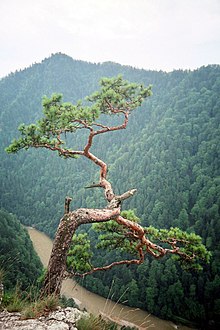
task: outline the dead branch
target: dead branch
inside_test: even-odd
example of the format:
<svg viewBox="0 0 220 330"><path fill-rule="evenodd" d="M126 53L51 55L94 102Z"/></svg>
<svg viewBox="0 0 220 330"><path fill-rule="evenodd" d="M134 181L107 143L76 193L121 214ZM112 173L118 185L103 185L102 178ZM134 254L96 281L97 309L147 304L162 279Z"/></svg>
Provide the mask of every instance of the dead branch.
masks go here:
<svg viewBox="0 0 220 330"><path fill-rule="evenodd" d="M65 199L64 213L67 214L69 213L70 209L70 204L72 200L73 199L67 196Z"/></svg>

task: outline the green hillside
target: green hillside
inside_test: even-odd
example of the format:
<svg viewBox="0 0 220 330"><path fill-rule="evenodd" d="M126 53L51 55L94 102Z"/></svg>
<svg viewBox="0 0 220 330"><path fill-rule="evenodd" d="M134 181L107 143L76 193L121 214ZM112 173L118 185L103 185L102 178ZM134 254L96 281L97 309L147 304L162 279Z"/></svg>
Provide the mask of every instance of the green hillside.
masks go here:
<svg viewBox="0 0 220 330"><path fill-rule="evenodd" d="M18 284L21 289L25 289L32 285L36 284L37 279L41 273L42 269L42 265L40 261L33 248L33 246L29 236L26 230L20 223L18 219L14 215L3 210L0 210L0 269L3 274L3 283L6 290L11 290Z"/></svg>
<svg viewBox="0 0 220 330"><path fill-rule="evenodd" d="M118 299L124 291L129 304L146 309L150 312L164 318L184 318L208 326L214 319L217 323L220 319L220 182L220 97L220 66L211 65L194 71L174 71L170 73L140 70L109 62L102 64L93 64L75 60L63 54L56 54L40 63L0 80L0 159L0 206L17 215L25 225L33 225L52 236L63 213L65 195L73 197L72 208L85 207L98 207L105 204L100 191L92 191L83 187L93 182L98 174L95 168L84 159L72 160L59 159L58 155L42 150L21 151L18 155L7 155L4 150L17 134L17 126L22 123L30 123L41 117L41 99L43 95L49 96L54 92L63 94L64 100L74 102L96 90L100 77L122 74L125 79L147 85L152 84L153 95L144 104L141 109L132 114L128 130L97 138L94 152L110 165L109 177L117 194L132 188L138 188L138 193L123 205L123 209L134 209L144 225L165 228L177 226L184 230L194 231L203 237L203 241L212 253L213 257L210 265L204 267L204 271L198 274L183 272L172 260L157 261L149 259L141 267L119 268L107 273L89 277L82 283L99 294L107 295L114 279L114 299ZM82 145L83 135L77 135L72 138L67 136L68 141L75 146ZM110 254L102 257L106 262L112 259Z"/></svg>

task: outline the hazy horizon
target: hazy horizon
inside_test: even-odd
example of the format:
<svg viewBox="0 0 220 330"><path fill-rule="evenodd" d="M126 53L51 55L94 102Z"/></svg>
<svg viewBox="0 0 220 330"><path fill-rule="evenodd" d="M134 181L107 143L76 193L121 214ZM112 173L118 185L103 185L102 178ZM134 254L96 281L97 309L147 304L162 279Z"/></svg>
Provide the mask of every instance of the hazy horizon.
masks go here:
<svg viewBox="0 0 220 330"><path fill-rule="evenodd" d="M1 15L0 56L0 77L4 77L10 73L22 69L51 56L51 54L61 52L75 59L95 63L101 63L109 61L145 70L170 71L181 69L195 69L207 64L220 64L220 0L188 0L182 1L174 0L62 0L35 1L31 0L9 0L0 4Z"/></svg>

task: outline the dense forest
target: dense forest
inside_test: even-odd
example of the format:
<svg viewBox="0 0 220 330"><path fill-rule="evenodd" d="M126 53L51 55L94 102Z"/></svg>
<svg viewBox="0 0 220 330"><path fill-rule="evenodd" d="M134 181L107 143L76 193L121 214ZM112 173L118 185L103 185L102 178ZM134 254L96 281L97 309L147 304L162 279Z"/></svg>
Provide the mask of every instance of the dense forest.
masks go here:
<svg viewBox="0 0 220 330"><path fill-rule="evenodd" d="M18 285L20 289L24 290L33 285L37 283L38 278L42 272L42 265L39 258L34 250L33 246L27 231L21 224L14 214L9 213L4 210L0 210L0 271L2 275L2 281L4 285L5 290L9 291L13 289Z"/></svg>
<svg viewBox="0 0 220 330"><path fill-rule="evenodd" d="M96 90L100 77L122 74L125 79L147 85L152 84L153 94L135 114L131 116L129 126L126 130L97 138L94 148L97 155L110 165L109 178L116 192L120 193L132 188L137 188L138 192L134 197L123 204L123 209L134 209L144 226L152 225L159 228L167 228L177 226L184 230L193 231L202 236L203 241L212 253L212 259L210 265L204 265L203 272L197 273L183 271L171 258L159 261L148 258L144 264L138 267L121 267L85 278L82 284L94 291L105 296L112 292L112 299L118 300L122 295L129 305L143 308L160 317L181 320L185 319L211 327L213 319L217 325L220 320L220 181L220 127L220 66L212 65L193 71L174 71L170 73L140 70L109 62L101 64L93 64L75 60L63 54L55 54L42 62L22 71L11 74L0 81L0 146L0 176L0 207L17 215L23 224L34 226L53 237L56 228L64 209L64 200L67 195L72 197L72 208L103 206L104 200L100 191L84 189L84 187L95 180L98 174L96 168L84 159L72 160L64 160L44 150L35 150L23 151L16 155L7 155L4 150L17 134L17 126L22 123L28 124L41 117L41 100L43 95L50 96L53 92L62 93L65 101L74 102ZM113 256L102 251L94 252L94 263L99 262L101 257L107 264ZM81 146L84 136L65 136L72 145ZM86 230L93 239L97 235L89 226Z"/></svg>

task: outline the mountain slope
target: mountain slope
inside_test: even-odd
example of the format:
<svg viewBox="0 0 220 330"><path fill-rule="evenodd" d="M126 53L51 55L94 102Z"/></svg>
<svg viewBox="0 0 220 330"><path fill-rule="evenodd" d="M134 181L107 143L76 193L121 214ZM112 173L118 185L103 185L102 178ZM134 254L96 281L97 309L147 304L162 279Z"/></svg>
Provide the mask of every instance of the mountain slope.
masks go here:
<svg viewBox="0 0 220 330"><path fill-rule="evenodd" d="M195 231L203 237L204 241L213 254L212 264L206 267L203 274L186 274L168 260L157 263L150 261L138 269L113 271L106 275L99 275L87 283L90 289L106 292L109 288L113 277L117 278L117 293L121 287L126 291L125 283L132 292L139 292L137 305L163 317L179 316L202 322L220 318L220 299L219 284L220 260L219 256L220 228L220 157L219 153L220 127L220 66L211 65L194 71L176 71L169 73L139 70L109 62L101 64L93 64L75 60L63 54L56 54L40 63L0 80L0 98L1 102L0 117L0 155L1 159L0 168L1 179L0 186L0 206L18 215L24 224L33 224L52 236L62 215L65 195L73 196L72 207L98 207L105 204L101 191L90 191L82 188L94 181L98 174L96 168L84 159L70 160L59 159L57 155L41 150L24 151L15 156L5 154L4 149L17 134L17 126L22 122L29 123L41 117L41 98L45 93L48 97L53 92L63 93L64 100L74 102L97 89L100 77L123 74L124 78L135 82L153 85L153 96L148 99L143 106L132 114L128 129L108 135L97 137L93 151L109 164L109 178L118 194L132 188L138 188L138 194L124 204L123 208L135 208L144 225L151 225L162 227L178 226L185 230ZM82 133L69 141L77 146L82 144L84 137ZM131 274L120 284L121 272ZM93 285L93 281L98 281L98 285Z"/></svg>
<svg viewBox="0 0 220 330"><path fill-rule="evenodd" d="M22 289L26 289L29 286L36 284L37 278L41 273L42 269L42 265L33 248L33 246L29 236L25 228L23 228L19 221L14 215L0 209L0 268L3 272L3 281L5 289L10 289L14 288L18 284Z"/></svg>

